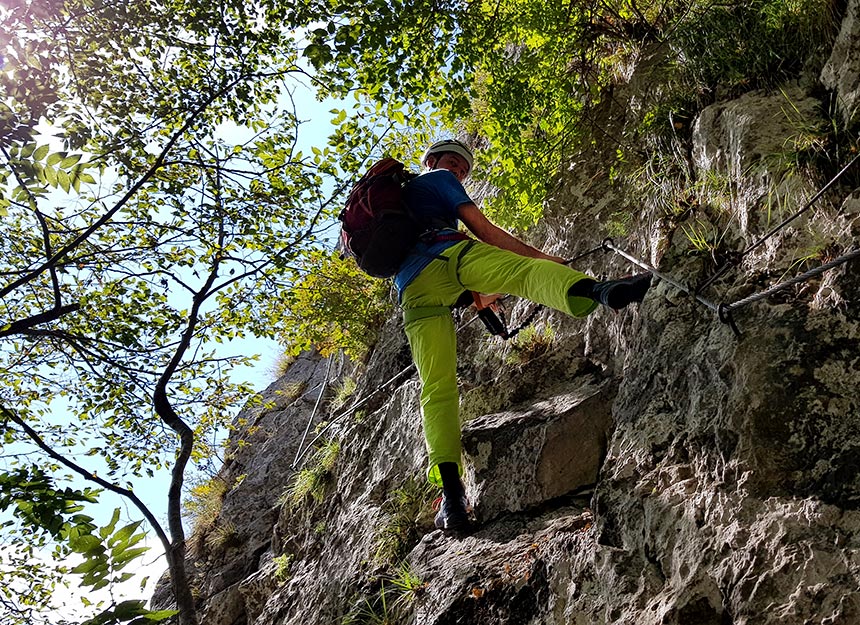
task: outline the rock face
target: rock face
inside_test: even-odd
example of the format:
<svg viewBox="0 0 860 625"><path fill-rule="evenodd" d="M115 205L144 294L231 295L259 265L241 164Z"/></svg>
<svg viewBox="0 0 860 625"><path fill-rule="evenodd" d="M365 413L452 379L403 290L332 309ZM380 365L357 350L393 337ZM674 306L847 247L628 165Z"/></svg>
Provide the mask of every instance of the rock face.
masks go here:
<svg viewBox="0 0 860 625"><path fill-rule="evenodd" d="M846 128L855 122L860 111L860 52L856 44L860 36L860 5L855 1L848 2L846 15L843 20L840 34L830 58L822 71L821 79L824 86L833 91L836 98L836 105Z"/></svg>
<svg viewBox="0 0 860 625"><path fill-rule="evenodd" d="M588 375L567 385L564 394L533 403L527 409L477 417L466 424L463 433L464 452L471 461L466 468L466 481L470 486L469 494L479 520L485 522L506 513L519 512L595 483L606 448L607 434L611 426L611 399L614 394L608 380L598 386Z"/></svg>
<svg viewBox="0 0 860 625"><path fill-rule="evenodd" d="M408 351L396 318L362 370L337 365L327 377L328 361L307 355L245 412L221 478L230 486L215 526L235 527L234 540L198 550L194 560L205 625L284 625L344 623L485 624L785 625L860 624L860 260L855 260L734 312L740 337L711 310L664 281L657 281L642 304L617 313L602 309L583 321L545 314L537 327L554 327L553 338L538 332L530 345L513 347L469 327L459 336L466 482L480 527L467 537L433 530L418 404L418 382L408 374ZM797 85L781 93L755 92L706 108L692 124L690 153L697 180L729 180L730 186L698 184L691 210L671 217L646 209L623 246L683 284L696 285L713 273L725 250L744 250L813 194L820 184L785 174L785 165L771 158L793 129L783 113L787 97L804 116L822 115L817 91ZM842 180L809 211L760 245L702 293L713 302L731 303L857 247L860 236L860 192ZM540 230L548 242L566 241L567 251L592 248L602 237L597 228L574 228L589 235L572 239L570 223L596 223L611 208L658 200L630 197L630 189L595 183L598 164L570 170ZM853 1L821 81L841 98L847 120L857 107L858 6ZM321 440L339 441L337 461L328 468L312 457L304 466L317 469L316 491L291 499L282 495L297 477L291 463L313 412L312 424L333 419ZM320 385L351 375L359 382L354 398L371 397L359 413L333 409L330 399L313 414ZM593 275L617 275L633 269L619 256L595 255L580 262ZM373 391L403 370L403 380L374 395ZM575 201L583 210L572 216L560 208ZM709 247L696 242L695 233L711 233Z"/></svg>

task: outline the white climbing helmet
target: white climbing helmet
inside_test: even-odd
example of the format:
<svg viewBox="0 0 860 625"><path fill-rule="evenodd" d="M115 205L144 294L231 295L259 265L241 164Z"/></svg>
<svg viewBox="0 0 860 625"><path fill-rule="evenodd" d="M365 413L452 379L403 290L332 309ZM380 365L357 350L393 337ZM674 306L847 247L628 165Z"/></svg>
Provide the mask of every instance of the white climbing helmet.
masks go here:
<svg viewBox="0 0 860 625"><path fill-rule="evenodd" d="M421 165L426 167L426 162L430 155L452 152L462 157L466 160L468 167L468 173L471 172L473 164L473 155L470 149L458 140L452 139L448 139L434 142L424 153L421 158Z"/></svg>

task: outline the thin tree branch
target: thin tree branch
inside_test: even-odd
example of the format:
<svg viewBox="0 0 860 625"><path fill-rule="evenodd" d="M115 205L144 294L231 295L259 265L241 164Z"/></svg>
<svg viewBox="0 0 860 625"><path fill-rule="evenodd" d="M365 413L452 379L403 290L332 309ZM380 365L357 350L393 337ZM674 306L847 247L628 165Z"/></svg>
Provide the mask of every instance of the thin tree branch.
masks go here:
<svg viewBox="0 0 860 625"><path fill-rule="evenodd" d="M111 220L113 216L123 208L128 202L162 167L168 154L184 134L189 130L199 117L213 102L227 93L242 81L251 78L251 76L240 75L220 90L212 95L192 112L182 127L173 134L148 169L114 206L70 243L63 247L44 263L33 271L9 284L0 291L0 297L4 297L20 286L34 279L46 270L51 269L63 258L89 238L93 233Z"/></svg>
<svg viewBox="0 0 860 625"><path fill-rule="evenodd" d="M57 452L47 444L35 430L13 411L4 406L0 406L0 412L6 418L18 425L36 445L40 448L50 457L64 466L78 474L87 480L93 482L106 489L130 500L144 516L153 528L166 551L170 549L170 543L168 538L155 516L143 502L132 491L107 481L88 471L76 463Z"/></svg>
<svg viewBox="0 0 860 625"><path fill-rule="evenodd" d="M21 177L17 169L13 167L11 157L5 146L0 145L0 148L17 182L26 192L30 202L29 208L34 212L39 223L42 235L46 258L50 259L52 255L52 248L50 240L50 235L46 220L44 216L38 208L38 204L37 199ZM55 302L55 307L60 307L62 299L57 275L55 267L50 267L50 273Z"/></svg>

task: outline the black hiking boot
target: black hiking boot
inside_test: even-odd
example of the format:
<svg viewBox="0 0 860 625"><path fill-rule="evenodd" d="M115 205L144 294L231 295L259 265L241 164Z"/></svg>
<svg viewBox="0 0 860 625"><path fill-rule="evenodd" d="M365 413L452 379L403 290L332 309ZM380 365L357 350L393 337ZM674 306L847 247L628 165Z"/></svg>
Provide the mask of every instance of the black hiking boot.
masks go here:
<svg viewBox="0 0 860 625"><path fill-rule="evenodd" d="M448 531L463 531L468 530L471 526L471 522L467 511L468 505L468 501L464 494L457 496L449 496L445 491L443 493L439 510L435 517L435 524L436 528Z"/></svg>
<svg viewBox="0 0 860 625"><path fill-rule="evenodd" d="M648 272L620 279L593 283L590 298L605 306L617 310L621 309L632 303L642 301L651 284L652 274Z"/></svg>

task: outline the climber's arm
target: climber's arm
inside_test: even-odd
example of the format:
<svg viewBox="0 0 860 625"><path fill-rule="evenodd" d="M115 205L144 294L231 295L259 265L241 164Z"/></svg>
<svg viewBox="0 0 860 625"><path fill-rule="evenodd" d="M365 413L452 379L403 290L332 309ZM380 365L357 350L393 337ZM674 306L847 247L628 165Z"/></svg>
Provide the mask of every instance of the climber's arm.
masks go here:
<svg viewBox="0 0 860 625"><path fill-rule="evenodd" d="M548 255L537 249L525 243L489 221L475 204L469 203L458 206L459 217L473 234L480 240L491 245L514 252L523 256L546 259L558 262L564 262L561 257Z"/></svg>

